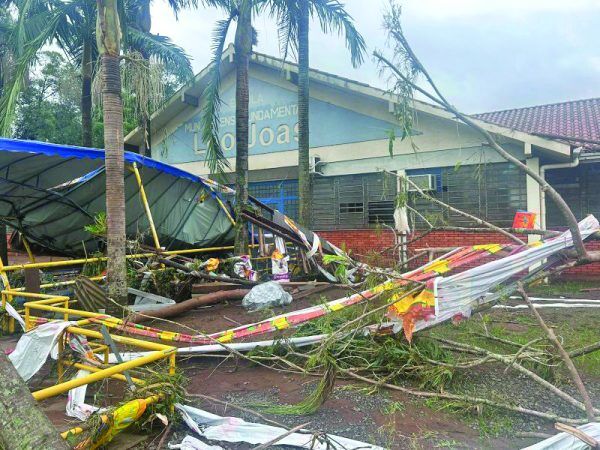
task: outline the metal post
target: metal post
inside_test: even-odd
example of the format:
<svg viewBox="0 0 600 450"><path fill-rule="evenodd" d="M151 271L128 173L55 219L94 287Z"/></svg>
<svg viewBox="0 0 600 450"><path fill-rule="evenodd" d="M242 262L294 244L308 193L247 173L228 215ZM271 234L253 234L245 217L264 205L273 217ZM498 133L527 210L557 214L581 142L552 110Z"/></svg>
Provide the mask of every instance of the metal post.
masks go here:
<svg viewBox="0 0 600 450"><path fill-rule="evenodd" d="M25 236L21 233L20 234L21 238L24 246L28 255L29 259L31 263L35 263L36 261L29 244Z"/></svg>
<svg viewBox="0 0 600 450"><path fill-rule="evenodd" d="M2 281L4 290L9 290L11 289L9 280L4 268L4 264L0 257L0 278ZM14 320L11 316L7 316L7 321L8 329L9 333L14 333L15 325ZM3 292L2 297L2 306L6 311L6 302L12 303L12 295L4 294Z"/></svg>
<svg viewBox="0 0 600 450"><path fill-rule="evenodd" d="M110 335L106 326L102 325L100 329L105 341L110 347L116 359L119 364L123 363L123 360L120 354L116 345L112 339ZM123 375L124 375L133 392L136 388L136 387L131 378L128 371L123 371Z"/></svg>
<svg viewBox="0 0 600 450"><path fill-rule="evenodd" d="M225 204L222 201L216 194L215 197L215 198L223 211L224 211L231 224L235 226L235 221L233 217L231 215Z"/></svg>
<svg viewBox="0 0 600 450"><path fill-rule="evenodd" d="M57 342L58 348L57 372L57 378L58 384L62 383L64 372L63 361L64 349L66 334L64 330L59 337Z"/></svg>
<svg viewBox="0 0 600 450"><path fill-rule="evenodd" d="M63 393L80 386L102 380L118 373L121 373L126 370L131 369L145 365L167 357L176 350L173 346L169 350L155 351L145 356L129 361L109 367L80 378L75 378L68 381L33 392L32 395L34 399L40 401Z"/></svg>
<svg viewBox="0 0 600 450"><path fill-rule="evenodd" d="M25 315L24 319L25 323L25 332L29 331L30 327L30 310L29 305L25 304ZM4 297L4 294L1 295Z"/></svg>
<svg viewBox="0 0 600 450"><path fill-rule="evenodd" d="M151 231L155 246L157 250L161 250L161 248L151 212L147 199L140 174L135 161L132 166L138 185L141 199L148 219Z"/></svg>

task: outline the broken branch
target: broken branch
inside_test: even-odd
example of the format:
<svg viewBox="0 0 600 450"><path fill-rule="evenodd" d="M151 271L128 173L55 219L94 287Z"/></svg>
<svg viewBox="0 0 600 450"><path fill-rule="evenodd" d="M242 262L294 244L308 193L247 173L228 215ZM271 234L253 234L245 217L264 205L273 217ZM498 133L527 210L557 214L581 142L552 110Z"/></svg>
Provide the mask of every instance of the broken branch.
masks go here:
<svg viewBox="0 0 600 450"><path fill-rule="evenodd" d="M557 338L553 330L547 326L545 322L533 304L524 290L523 286L520 282L518 285L518 291L522 298L527 304L541 327L545 332L550 342L554 345L564 362L569 372L574 383L581 395L583 399L588 420L591 422L595 421L595 414L593 405L591 399L575 366L568 354L564 349Z"/></svg>

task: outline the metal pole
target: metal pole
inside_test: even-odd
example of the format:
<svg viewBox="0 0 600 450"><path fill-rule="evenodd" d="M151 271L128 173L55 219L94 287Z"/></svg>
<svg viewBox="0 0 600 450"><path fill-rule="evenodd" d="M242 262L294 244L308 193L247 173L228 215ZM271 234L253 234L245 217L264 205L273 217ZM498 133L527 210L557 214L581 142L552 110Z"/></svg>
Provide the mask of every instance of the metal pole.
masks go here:
<svg viewBox="0 0 600 450"><path fill-rule="evenodd" d="M224 211L231 224L235 226L235 221L226 206L218 196L215 196L215 198L223 211Z"/></svg>
<svg viewBox="0 0 600 450"><path fill-rule="evenodd" d="M135 175L138 184L140 195L149 223L155 246L157 250L160 250L161 248L157 233L155 227L149 204L148 203L147 198L140 174L135 161L132 165L133 171Z"/></svg>
<svg viewBox="0 0 600 450"><path fill-rule="evenodd" d="M5 272L17 270L23 270L29 268L49 268L70 266L84 264L94 262L106 261L108 257L99 257L95 258L83 258L77 259L30 264L19 264L3 266L0 266L0 277ZM180 255L196 253L209 253L229 250L233 250L234 246L221 246L219 247L213 247L199 248L179 250L161 251L160 254L165 255ZM156 256L156 253L152 252L125 255L128 258L146 258Z"/></svg>
<svg viewBox="0 0 600 450"><path fill-rule="evenodd" d="M21 236L22 241L28 255L29 259L31 263L35 263L36 262L35 257L32 252L31 248L26 238L23 234L20 234Z"/></svg>
<svg viewBox="0 0 600 450"><path fill-rule="evenodd" d="M80 378L76 378L50 387L33 392L32 396L39 401L58 395L80 386L96 382L127 370L135 368L167 357L172 353L176 351L176 347L171 347L169 350L155 351L143 357L107 368Z"/></svg>

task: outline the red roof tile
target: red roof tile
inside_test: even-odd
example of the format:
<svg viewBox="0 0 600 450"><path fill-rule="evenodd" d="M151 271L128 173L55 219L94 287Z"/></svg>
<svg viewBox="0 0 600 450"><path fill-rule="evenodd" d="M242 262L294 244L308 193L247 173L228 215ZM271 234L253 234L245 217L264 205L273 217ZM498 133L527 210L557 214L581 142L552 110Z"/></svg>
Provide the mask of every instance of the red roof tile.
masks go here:
<svg viewBox="0 0 600 450"><path fill-rule="evenodd" d="M600 149L600 98L592 98L574 101L483 113L473 115L478 119L516 130L564 141L575 146L582 146L588 149Z"/></svg>

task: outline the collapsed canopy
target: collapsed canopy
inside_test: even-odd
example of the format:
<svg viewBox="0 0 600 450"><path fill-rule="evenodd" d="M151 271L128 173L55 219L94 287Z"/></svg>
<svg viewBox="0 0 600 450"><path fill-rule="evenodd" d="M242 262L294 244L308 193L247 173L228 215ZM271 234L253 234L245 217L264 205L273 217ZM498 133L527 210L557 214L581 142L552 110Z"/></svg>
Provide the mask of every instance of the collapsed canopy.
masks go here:
<svg viewBox="0 0 600 450"><path fill-rule="evenodd" d="M0 220L21 232L29 241L47 249L67 254L80 254L97 250L100 241L83 228L92 223L99 213L105 211L105 188L104 151L86 148L0 138ZM139 187L132 169L134 163L138 167L161 245L168 248L202 247L229 242L233 237L232 225L224 209L224 204L219 202L220 195L227 204L228 190L208 180L135 153L124 152L125 164L126 229L129 237L148 235L149 224L139 193Z"/></svg>

